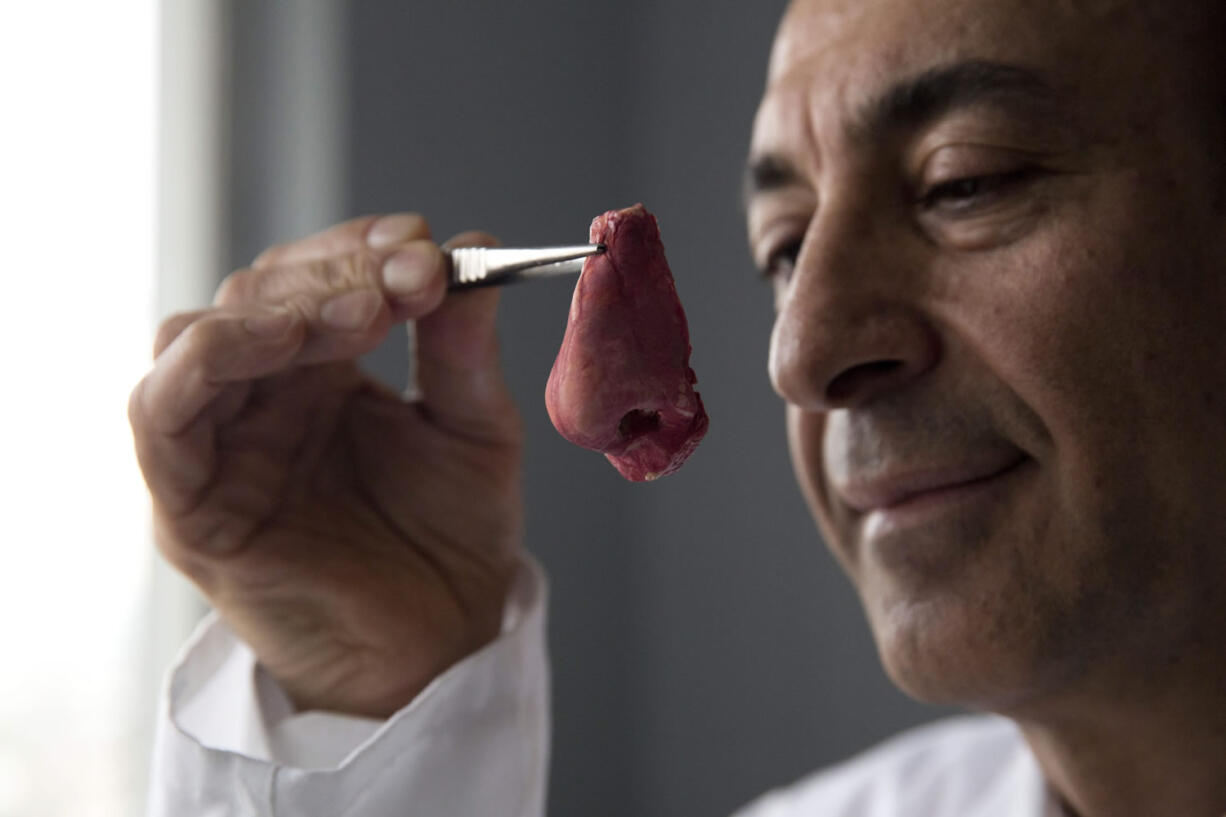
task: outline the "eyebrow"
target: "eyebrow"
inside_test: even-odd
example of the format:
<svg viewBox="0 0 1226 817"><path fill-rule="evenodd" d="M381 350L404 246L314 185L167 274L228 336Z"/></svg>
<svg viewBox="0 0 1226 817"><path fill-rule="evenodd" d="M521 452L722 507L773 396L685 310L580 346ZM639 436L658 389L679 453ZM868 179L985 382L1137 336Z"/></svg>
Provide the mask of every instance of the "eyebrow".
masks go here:
<svg viewBox="0 0 1226 817"><path fill-rule="evenodd" d="M748 209L749 202L760 194L802 184L802 175L789 160L778 154L764 154L751 159L745 170L742 188L742 199L744 207Z"/></svg>
<svg viewBox="0 0 1226 817"><path fill-rule="evenodd" d="M861 108L848 128L850 134L861 139L871 139L902 127L919 127L952 110L976 105L993 104L1014 108L1034 109L1051 106L1055 99L1055 90L1036 73L1015 65L984 61L965 61L932 69L891 87L882 95Z"/></svg>
<svg viewBox="0 0 1226 817"><path fill-rule="evenodd" d="M897 83L858 109L846 127L849 136L854 142L871 143L901 129L916 129L953 110L987 104L1022 110L1031 114L1050 112L1056 97L1054 89L1038 74L1016 65L978 60L970 60L937 67ZM792 162L777 153L752 157L746 168L743 187L743 198L746 206L753 197L763 193L803 183L803 176Z"/></svg>

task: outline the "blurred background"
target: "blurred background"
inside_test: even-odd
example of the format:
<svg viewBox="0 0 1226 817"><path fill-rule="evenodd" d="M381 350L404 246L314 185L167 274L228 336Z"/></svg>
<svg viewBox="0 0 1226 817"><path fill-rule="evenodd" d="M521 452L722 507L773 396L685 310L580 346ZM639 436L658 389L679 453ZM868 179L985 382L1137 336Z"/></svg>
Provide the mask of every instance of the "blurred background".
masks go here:
<svg viewBox="0 0 1226 817"><path fill-rule="evenodd" d="M0 340L11 390L0 408L10 443L1 469L6 566L0 573L0 630L7 660L0 678L0 816L139 814L142 808L150 730L162 674L203 607L193 590L155 561L149 540L147 499L133 460L125 413L126 395L147 367L153 327L168 312L205 305L220 278L267 246L361 213L414 209L428 215L439 238L475 226L516 245L583 242L597 213L641 201L657 215L690 324L699 389L712 419L710 433L682 472L653 484L629 485L599 456L562 441L544 413L543 389L564 330L572 283L555 280L506 290L500 320L505 366L527 424L528 546L551 575L555 722L550 814L713 816L937 713L905 700L883 677L855 596L824 548L795 487L786 454L782 407L765 377L772 299L749 262L739 198L741 166L782 0L433 2L396 0L128 0L123 3L14 4L0 14L0 65L4 96L23 116L3 133L4 223L10 234L10 298ZM399 386L408 368L404 334L397 332L365 364Z"/></svg>

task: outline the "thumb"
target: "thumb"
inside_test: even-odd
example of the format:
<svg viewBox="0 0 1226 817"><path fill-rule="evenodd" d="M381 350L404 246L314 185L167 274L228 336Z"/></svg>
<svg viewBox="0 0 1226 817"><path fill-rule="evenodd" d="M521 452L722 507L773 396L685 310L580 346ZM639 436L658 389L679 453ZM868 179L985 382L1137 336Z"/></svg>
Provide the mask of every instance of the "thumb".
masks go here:
<svg viewBox="0 0 1226 817"><path fill-rule="evenodd" d="M416 322L418 381L422 394L422 405L436 425L457 434L492 442L505 442L517 439L519 431L518 414L500 367L496 320L499 292L496 286L448 294L441 306ZM465 246L496 246L499 242L487 233L467 232L454 237L442 246L446 249Z"/></svg>

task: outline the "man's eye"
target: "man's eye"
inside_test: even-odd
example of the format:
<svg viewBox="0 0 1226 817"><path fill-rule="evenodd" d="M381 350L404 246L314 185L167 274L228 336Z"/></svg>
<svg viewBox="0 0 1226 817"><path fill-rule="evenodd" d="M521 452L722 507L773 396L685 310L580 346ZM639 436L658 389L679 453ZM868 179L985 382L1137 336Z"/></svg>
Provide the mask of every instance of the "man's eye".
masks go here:
<svg viewBox="0 0 1226 817"><path fill-rule="evenodd" d="M939 183L929 188L921 197L920 204L926 210L942 209L954 213L960 213L993 202L1011 188L1024 181L1031 173L1031 168L1021 168L1010 172L959 178Z"/></svg>
<svg viewBox="0 0 1226 817"><path fill-rule="evenodd" d="M794 269L801 247L801 240L797 239L786 243L771 252L762 271L762 278L769 280L787 280Z"/></svg>

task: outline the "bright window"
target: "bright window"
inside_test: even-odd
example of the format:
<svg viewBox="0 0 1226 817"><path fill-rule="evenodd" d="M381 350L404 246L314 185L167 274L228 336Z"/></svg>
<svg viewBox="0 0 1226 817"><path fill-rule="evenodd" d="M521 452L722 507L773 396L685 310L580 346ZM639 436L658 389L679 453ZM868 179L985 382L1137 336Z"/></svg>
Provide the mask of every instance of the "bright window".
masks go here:
<svg viewBox="0 0 1226 817"><path fill-rule="evenodd" d="M3 237L0 412L5 443L0 459L0 650L0 817L97 817L137 813L144 789L149 701L143 638L151 559L147 496L135 464L126 416L127 394L147 368L153 330L158 6L155 0L7 3L0 12L0 93L5 112L0 144L0 233Z"/></svg>

